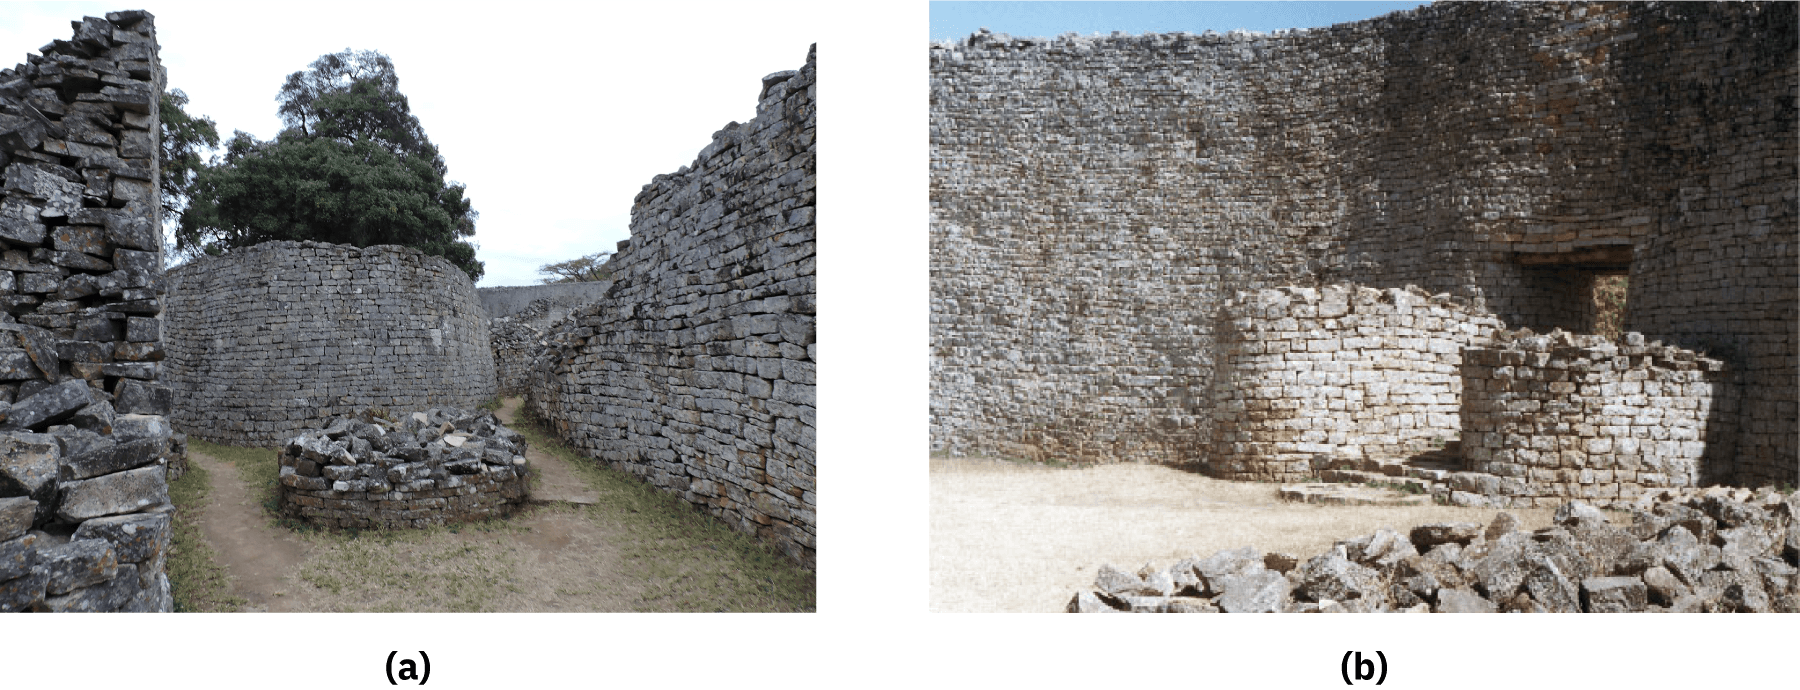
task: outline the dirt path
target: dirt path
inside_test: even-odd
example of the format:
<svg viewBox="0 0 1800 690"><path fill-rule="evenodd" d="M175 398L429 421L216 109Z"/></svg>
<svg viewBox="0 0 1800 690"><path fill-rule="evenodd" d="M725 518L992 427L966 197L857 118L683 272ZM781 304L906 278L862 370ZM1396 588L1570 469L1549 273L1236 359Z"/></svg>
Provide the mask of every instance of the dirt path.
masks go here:
<svg viewBox="0 0 1800 690"><path fill-rule="evenodd" d="M1498 511L1436 506L1397 507L1308 505L1279 501L1275 495L1278 485L1221 481L1163 466L1111 465L1079 469L1053 469L994 461L933 458L931 462L930 606L933 611L1010 612L1059 612L1078 589L1091 588L1099 565L1107 563L1134 571L1148 561L1164 568L1180 558L1247 546L1306 557L1318 554L1338 540L1368 534L1383 526L1405 531L1418 524L1451 521L1489 522ZM1530 529L1548 525L1552 510L1510 510Z"/></svg>
<svg viewBox="0 0 1800 690"><path fill-rule="evenodd" d="M304 535L273 525L234 466L195 450L189 457L209 471L211 491L199 522L231 579L231 594L247 599L244 611L615 611L636 609L647 585L621 576L622 563L614 530L588 516L597 496L561 459L532 449L526 458L540 477L531 505L493 531L463 528L428 533L400 532L348 540L340 535ZM520 400L512 398L497 416L510 424Z"/></svg>
<svg viewBox="0 0 1800 690"><path fill-rule="evenodd" d="M198 463L209 473L211 484L210 499L199 521L208 542L220 553L220 560L234 579L231 593L247 600L244 611L273 612L306 610L306 588L297 588L293 576L312 549L293 533L271 526L234 465L194 451L189 460Z"/></svg>
<svg viewBox="0 0 1800 690"><path fill-rule="evenodd" d="M528 465L538 473L539 480L532 490L533 503L562 502L584 505L593 505L598 497L573 472L564 461L533 448L528 448L526 455ZM516 413L523 401L520 397L505 398L501 408L494 414L504 425L514 426Z"/></svg>

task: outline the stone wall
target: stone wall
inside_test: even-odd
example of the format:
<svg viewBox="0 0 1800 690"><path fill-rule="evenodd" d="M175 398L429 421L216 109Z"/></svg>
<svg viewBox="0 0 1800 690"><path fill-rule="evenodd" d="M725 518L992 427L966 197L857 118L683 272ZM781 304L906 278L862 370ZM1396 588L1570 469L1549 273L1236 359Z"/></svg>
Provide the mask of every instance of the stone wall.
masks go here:
<svg viewBox="0 0 1800 690"><path fill-rule="evenodd" d="M559 320L576 306L599 299L606 293L610 281L599 281L519 286L509 286L478 288L477 292L483 307L489 318L508 317L530 308L535 302L543 300L552 306L550 321Z"/></svg>
<svg viewBox="0 0 1800 690"><path fill-rule="evenodd" d="M168 423L170 392L158 382L164 352L160 337L163 282L158 193L158 106L164 86L152 16L138 10L76 20L72 39L54 41L23 64L0 72L0 162L5 183L0 205L0 431L0 611L170 611L173 605L164 565L171 533L166 464L175 459Z"/></svg>
<svg viewBox="0 0 1800 690"><path fill-rule="evenodd" d="M1354 283L1381 288L1412 285L1465 298L1514 326L1580 328L1592 315L1578 307L1599 273L1627 273L1631 278L1625 328L1722 358L1745 380L1737 482L1800 481L1800 370L1800 176L1795 169L1800 81L1800 7L1778 3L1445 3L1327 28L1264 34L1017 38L983 33L931 48L932 448L959 453L1042 453L1069 460L1202 461L1215 421L1203 396L1215 376L1214 316L1230 294L1287 284Z"/></svg>
<svg viewBox="0 0 1800 690"><path fill-rule="evenodd" d="M1311 462L1319 455L1399 459L1440 446L1460 434L1463 348L1488 342L1501 323L1449 295L1431 296L1416 288L1377 290L1371 288L1333 285L1317 289L1288 287L1241 293L1223 307L1218 328L1219 373L1213 386L1214 438L1205 469L1215 476L1236 479L1287 481L1304 479L1322 469Z"/></svg>
<svg viewBox="0 0 1800 690"><path fill-rule="evenodd" d="M1464 352L1461 451L1467 473L1449 475L1450 489L1483 497L1450 495L1454 503L1487 505L1497 503L1515 507L1550 506L1575 498L1602 505L1628 505L1649 489L1694 487L1731 474L1737 401L1725 363L1676 347L1644 341L1640 333L1628 333L1615 343L1599 336L1537 335L1507 331L1492 346L1470 348Z"/></svg>
<svg viewBox="0 0 1800 690"><path fill-rule="evenodd" d="M283 442L309 423L371 407L418 409L435 406L475 407L496 394L487 323L468 277L445 261L406 247L383 245L367 247L284 241L265 243L219 256L199 258L169 272L166 378L182 402L174 411L172 423L187 434L221 443L268 446Z"/></svg>
<svg viewBox="0 0 1800 690"><path fill-rule="evenodd" d="M816 553L815 420L815 57L810 50L804 68L767 76L755 119L721 129L689 168L653 179L635 199L629 244L609 261L614 280L601 300L580 307L555 328L534 366L529 402L571 444L614 466L637 475L772 543L811 568Z"/></svg>

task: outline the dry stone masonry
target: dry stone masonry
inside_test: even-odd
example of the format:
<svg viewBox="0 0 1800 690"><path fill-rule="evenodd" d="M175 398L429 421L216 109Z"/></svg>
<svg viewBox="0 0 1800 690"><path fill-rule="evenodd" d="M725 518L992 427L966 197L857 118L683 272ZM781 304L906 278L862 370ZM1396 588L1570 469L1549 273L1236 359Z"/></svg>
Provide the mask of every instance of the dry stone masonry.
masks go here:
<svg viewBox="0 0 1800 690"><path fill-rule="evenodd" d="M503 516L525 502L528 490L527 439L498 423L492 415L453 408L433 409L399 415L368 409L355 416L329 418L320 429L305 431L285 442L280 457L279 497L282 515L320 526L340 528L413 528Z"/></svg>
<svg viewBox="0 0 1800 690"><path fill-rule="evenodd" d="M168 380L183 401L173 413L173 424L188 434L224 444L271 446L285 441L300 429L333 415L350 415L364 408L419 409L434 406L476 407L495 395L494 361L485 317L469 278L446 261L407 247L381 245L369 247L278 241L197 259L169 272Z"/></svg>
<svg viewBox="0 0 1800 690"><path fill-rule="evenodd" d="M1078 592L1066 607L1069 612L1247 613L1252 612L1589 612L1800 612L1800 493L1715 489L1679 500L1647 496L1626 522L1578 500L1558 507L1553 526L1525 533L1511 514L1499 513L1490 524L1446 523L1420 525L1406 534L1387 529L1336 543L1330 552L1307 559L1247 547L1183 560L1163 570L1147 564L1135 574L1106 564L1100 568L1094 591Z"/></svg>
<svg viewBox="0 0 1800 690"><path fill-rule="evenodd" d="M1550 506L1572 498L1609 506L1633 503L1646 489L1696 487L1706 482L1703 470L1729 476L1736 398L1723 362L1659 342L1645 343L1641 334L1627 333L1618 341L1564 333L1533 335L1528 332L1502 332L1494 347L1468 349L1464 352L1461 449L1468 473L1450 474L1451 500L1459 505Z"/></svg>
<svg viewBox="0 0 1800 690"><path fill-rule="evenodd" d="M1316 289L1288 287L1240 293L1223 307L1217 329L1218 373L1213 385L1214 437L1207 464L1212 474L1224 478L1287 482L1306 478L1326 468L1313 466L1317 456L1404 458L1440 446L1460 433L1463 348L1490 341L1500 321L1449 295L1431 296L1416 288L1379 290L1364 287L1331 285Z"/></svg>
<svg viewBox="0 0 1800 690"><path fill-rule="evenodd" d="M1234 295L1283 286L1355 285L1446 293L1508 327L1593 333L1590 297L1598 275L1629 276L1623 329L1719 360L1737 383L1737 403L1714 405L1706 442L1730 448L1730 462L1699 475L1741 485L1800 483L1800 154L1800 6L1787 3L1647 3L1444 3L1327 28L1259 34L1018 38L988 33L931 46L932 449L942 451L1094 461L1207 462L1216 439L1232 438L1214 392L1228 365L1220 311Z"/></svg>
<svg viewBox="0 0 1800 690"><path fill-rule="evenodd" d="M574 446L703 508L741 530L758 535L809 568L816 553L815 418L815 54L810 50L803 68L766 76L755 120L721 129L689 168L655 178L637 197L632 212L632 237L606 265L613 279L602 300L579 307L556 327L534 363L528 403Z"/></svg>
<svg viewBox="0 0 1800 690"><path fill-rule="evenodd" d="M558 308L550 299L540 298L533 301L523 309L506 316L490 315L489 337L492 350L498 394L504 396L523 395L529 386L531 368L536 352L547 344L545 340L546 328L565 317L573 309L569 307Z"/></svg>
<svg viewBox="0 0 1800 690"><path fill-rule="evenodd" d="M169 465L182 449L165 421L173 399L161 379L162 258L158 192L158 106L164 87L152 15L131 10L75 21L72 39L54 41L21 65L0 71L0 167L5 169L0 205L0 419L0 611L171 611L172 600L164 566L170 536Z"/></svg>

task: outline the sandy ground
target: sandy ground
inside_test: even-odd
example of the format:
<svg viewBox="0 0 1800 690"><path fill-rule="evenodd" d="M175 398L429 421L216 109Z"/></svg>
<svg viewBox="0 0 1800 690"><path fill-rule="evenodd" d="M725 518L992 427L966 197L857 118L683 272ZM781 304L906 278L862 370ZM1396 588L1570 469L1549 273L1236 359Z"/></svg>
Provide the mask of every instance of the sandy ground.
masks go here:
<svg viewBox="0 0 1800 690"><path fill-rule="evenodd" d="M231 593L247 600L244 611L471 610L534 612L633 610L645 585L617 575L620 554L609 543L613 535L582 511L599 509L577 504L593 502L590 491L560 459L531 449L526 459L542 476L533 502L545 503L509 520L505 529L490 532L468 529L386 539L364 538L348 540L302 535L272 524L233 465L194 451L189 457L211 473L211 491L200 521L206 539L217 551L232 580ZM518 399L497 415L509 423Z"/></svg>
<svg viewBox="0 0 1800 690"><path fill-rule="evenodd" d="M1056 469L988 460L931 458L931 610L949 612L1060 612L1078 589L1091 588L1099 565L1106 563L1134 570L1148 562L1163 568L1181 558L1248 546L1306 557L1320 553L1337 541L1388 527L1404 531L1420 524L1451 521L1489 522L1500 510L1433 506L1411 507L1337 507L1290 503L1276 499L1277 484L1220 481L1164 466L1110 465L1076 469ZM1529 530L1548 525L1553 510L1511 510Z"/></svg>

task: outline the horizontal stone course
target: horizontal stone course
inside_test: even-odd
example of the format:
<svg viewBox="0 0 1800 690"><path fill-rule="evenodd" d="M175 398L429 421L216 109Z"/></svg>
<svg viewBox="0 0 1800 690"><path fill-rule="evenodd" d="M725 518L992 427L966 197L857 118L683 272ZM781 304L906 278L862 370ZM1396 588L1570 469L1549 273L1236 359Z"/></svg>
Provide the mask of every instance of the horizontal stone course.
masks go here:
<svg viewBox="0 0 1800 690"><path fill-rule="evenodd" d="M442 258L390 244L359 248L344 245L277 241L236 250L221 256L200 258L171 271L163 376L181 400L170 415L173 425L185 433L220 443L267 446L281 442L309 423L371 407L418 409L439 405L473 407L495 396L493 361L486 320L468 276Z"/></svg>
<svg viewBox="0 0 1800 690"><path fill-rule="evenodd" d="M653 179L637 197L632 210L632 237L605 266L612 278L603 295L547 329L531 363L528 402L558 435L580 450L687 500L738 529L759 536L808 568L816 559L816 391L815 56L810 50L803 68L766 77L755 119L720 130L691 166Z"/></svg>

